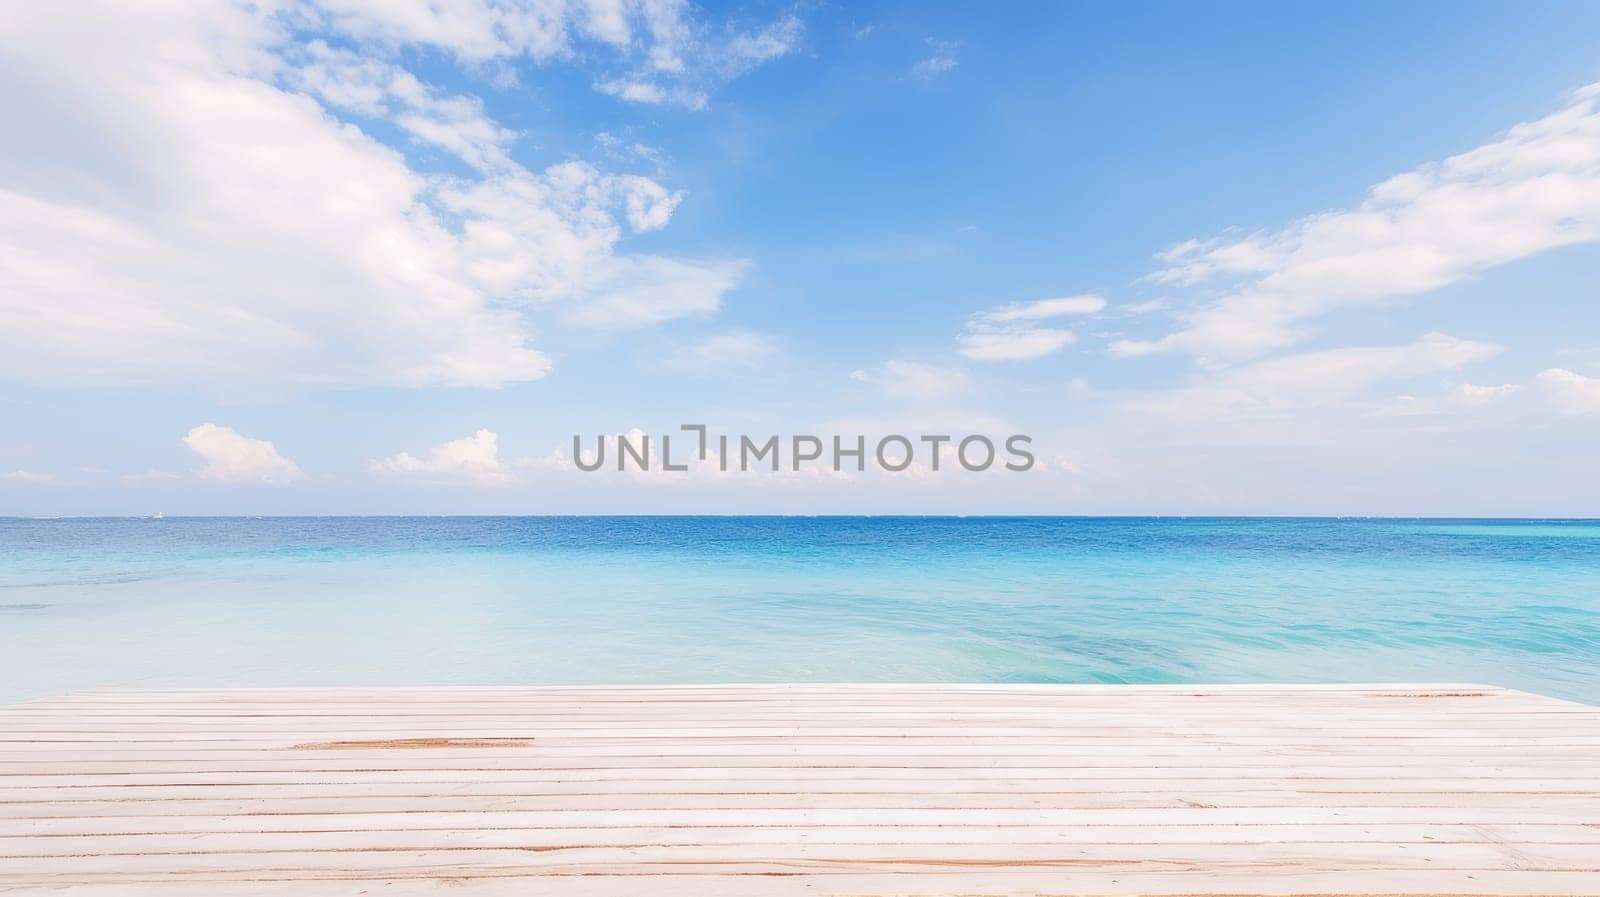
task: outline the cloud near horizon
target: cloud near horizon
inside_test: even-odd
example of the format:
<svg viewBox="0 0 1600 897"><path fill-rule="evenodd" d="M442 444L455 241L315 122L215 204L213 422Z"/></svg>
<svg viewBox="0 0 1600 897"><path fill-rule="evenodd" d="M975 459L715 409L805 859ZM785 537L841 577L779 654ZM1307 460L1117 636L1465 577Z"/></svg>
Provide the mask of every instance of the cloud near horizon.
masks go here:
<svg viewBox="0 0 1600 897"><path fill-rule="evenodd" d="M448 442L428 450L425 459L403 452L389 458L373 461L370 466L374 472L387 475L418 476L425 478L459 479L483 485L506 485L516 479L509 465L499 457L498 434L486 429L479 429L473 435Z"/></svg>
<svg viewBox="0 0 1600 897"><path fill-rule="evenodd" d="M1538 383L1559 411L1566 415L1585 416L1600 415L1600 378L1592 378L1567 369L1551 368L1540 373L1537 378Z"/></svg>
<svg viewBox="0 0 1600 897"><path fill-rule="evenodd" d="M1263 419L1311 409L1334 412L1377 383L1416 376L1453 371L1500 354L1504 347L1433 332L1405 345L1341 348L1287 355L1207 374L1193 385L1144 394L1125 403L1127 408L1177 421L1226 421L1244 418Z"/></svg>
<svg viewBox="0 0 1600 897"><path fill-rule="evenodd" d="M272 442L247 437L228 427L207 423L190 430L184 438L184 444L201 457L206 465L197 473L199 477L227 483L259 483L273 485L284 485L306 479L306 475L296 463L280 454Z"/></svg>

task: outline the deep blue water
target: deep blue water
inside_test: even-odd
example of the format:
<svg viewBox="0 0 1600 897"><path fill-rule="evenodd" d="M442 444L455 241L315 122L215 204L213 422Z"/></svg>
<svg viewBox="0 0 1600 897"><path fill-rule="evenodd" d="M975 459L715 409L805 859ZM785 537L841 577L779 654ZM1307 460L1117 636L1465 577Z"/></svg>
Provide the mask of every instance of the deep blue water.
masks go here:
<svg viewBox="0 0 1600 897"><path fill-rule="evenodd" d="M1600 521L1058 518L194 518L186 519L0 519L0 702L100 686L652 683L799 681L1184 682L1445 681L1493 683L1600 704Z"/></svg>

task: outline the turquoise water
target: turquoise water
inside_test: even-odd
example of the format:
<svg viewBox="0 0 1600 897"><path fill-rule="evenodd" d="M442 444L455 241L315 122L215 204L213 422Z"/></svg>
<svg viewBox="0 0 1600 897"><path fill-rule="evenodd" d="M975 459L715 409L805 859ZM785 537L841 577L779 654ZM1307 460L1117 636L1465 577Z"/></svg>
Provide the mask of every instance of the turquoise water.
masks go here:
<svg viewBox="0 0 1600 897"><path fill-rule="evenodd" d="M0 521L0 701L100 686L649 683L871 680L1032 682L1475 681L1600 703L1600 521L982 518L210 518Z"/></svg>

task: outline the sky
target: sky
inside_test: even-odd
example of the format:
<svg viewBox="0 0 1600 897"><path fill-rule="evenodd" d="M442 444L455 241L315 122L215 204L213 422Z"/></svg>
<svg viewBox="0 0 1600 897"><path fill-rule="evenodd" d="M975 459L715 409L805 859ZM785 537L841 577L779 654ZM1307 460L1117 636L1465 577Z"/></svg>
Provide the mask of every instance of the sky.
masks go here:
<svg viewBox="0 0 1600 897"><path fill-rule="evenodd" d="M1600 5L1586 3L1042 4L994 10L942 3L687 4L663 0L439 0L423 5L344 0L164 0L125 5L68 0L0 9L0 466L0 515L776 513L1600 516ZM720 471L713 459L681 472L577 468L573 437L693 440L681 424L783 443L781 470ZM916 455L902 472L789 466L792 435L876 439L905 433ZM935 468L922 435L1021 436L1036 460L1030 470Z"/></svg>

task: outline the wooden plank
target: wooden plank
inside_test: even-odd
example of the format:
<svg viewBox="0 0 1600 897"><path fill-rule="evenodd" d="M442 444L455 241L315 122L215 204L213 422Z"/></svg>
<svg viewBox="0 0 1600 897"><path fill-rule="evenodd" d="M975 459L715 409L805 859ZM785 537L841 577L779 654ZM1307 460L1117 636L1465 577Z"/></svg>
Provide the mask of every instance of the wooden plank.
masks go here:
<svg viewBox="0 0 1600 897"><path fill-rule="evenodd" d="M1482 685L1422 684L1313 686L777 685L540 688L248 689L84 692L0 708L0 892L93 895L296 895L345 893L506 895L875 894L1600 894L1600 709Z"/></svg>
<svg viewBox="0 0 1600 897"><path fill-rule="evenodd" d="M836 810L789 807L774 809L565 810L452 813L428 810L394 813L305 815L288 813L221 816L136 816L0 820L0 836L134 834L190 834L232 832L265 832L498 828L601 828L609 826L693 826L702 827L851 825L868 823L885 826L1110 825L1227 825L1242 826L1275 824L1287 817L1305 824L1340 824L1356 826L1384 823L1424 824L1441 818L1440 807L1343 807L1309 806L1256 808L1186 807L1170 808L1051 809L909 809L881 807ZM1511 808L1478 806L1449 808L1448 818L1466 825L1533 824L1593 824L1597 818L1593 808L1551 806L1533 801L1537 805Z"/></svg>
<svg viewBox="0 0 1600 897"><path fill-rule="evenodd" d="M1193 897L1200 893L1278 897L1345 894L1392 895L1535 897L1539 895L1594 895L1594 873L1527 870L1376 870L1356 876L1349 872L1308 872L1290 876L1280 872L1226 871L1105 874L1052 869L1041 886L1041 875L988 868L977 872L951 868L936 875L842 874L823 876L701 874L552 876L511 870L475 876L408 878L401 873L379 881L369 876L329 875L296 875L280 880L231 880L200 876L179 880L156 876L114 875L67 886L74 897L294 897L380 893L385 897L682 897L792 897L797 894L890 895L897 897L1041 897L1045 895L1147 895L1151 897ZM7 890L8 897L51 897L66 892L52 885Z"/></svg>
<svg viewBox="0 0 1600 897"><path fill-rule="evenodd" d="M803 807L810 810L859 809L1027 810L1047 802L1052 808L1075 810L1142 809L1201 807L1240 809L1292 809L1305 801L1285 798L1278 792L1243 793L1182 790L1123 792L1055 793L1033 790L944 792L924 791L821 792L800 790L710 794L620 791L615 793L500 796L412 795L401 797L332 792L312 797L275 797L151 799L8 801L0 804L0 820L74 819L167 816L240 816L265 813L301 817L411 813L425 810L444 813L547 812L587 810L758 810ZM1529 795L1378 793L1321 796L1322 807L1345 810L1390 807L1433 810L1486 808L1515 809L1526 805ZM1539 799L1542 807L1581 810L1600 815L1600 792L1582 794L1544 794Z"/></svg>
<svg viewBox="0 0 1600 897"><path fill-rule="evenodd" d="M1411 796L1414 801L1468 794L1600 796L1600 777L1583 781L1563 780L1408 779L1402 780L1287 777L1267 780L1217 776L1189 779L1078 779L1055 776L937 775L935 771L901 770L894 776L848 775L849 770L803 776L781 774L717 777L710 769L692 777L554 776L518 781L448 781L449 771L439 771L432 781L398 781L382 776L300 777L310 781L189 783L79 784L67 777L44 777L49 783L0 790L0 812L32 803L118 802L131 806L198 800L288 800L327 797L510 797L543 798L620 795L642 798L658 795L835 795L908 794L924 796L1047 795L1067 801L1074 795L1121 798L1157 795L1208 793L1257 802L1279 793L1347 800L1378 795L1388 797Z"/></svg>
<svg viewBox="0 0 1600 897"><path fill-rule="evenodd" d="M327 831L219 832L181 835L145 833L100 836L96 843L103 853L184 853L307 850L340 850L356 848L445 849L486 846L511 848L585 845L624 846L684 844L1019 844L1218 844L1379 842L1396 843L1593 844L1599 837L1590 826L1579 824L1502 824L1493 826L1430 823L1314 824L1287 822L1250 826L1224 825L1165 826L1049 825L928 825L882 826L869 821L846 825L626 826L554 828L457 827L391 830L382 828ZM48 835L24 835L0 840L0 856L82 855L79 838Z"/></svg>
<svg viewBox="0 0 1600 897"><path fill-rule="evenodd" d="M60 875L82 876L159 874L170 878L196 874L267 878L362 873L376 877L469 877L509 870L558 876L587 874L674 875L721 872L749 875L810 873L817 875L887 872L915 875L940 874L955 869L998 868L1047 874L1064 869L1120 874L1143 872L1188 871L1196 873L1278 869L1286 873L1412 869L1477 871L1504 868L1513 857L1542 871L1600 873L1594 845L1396 844L1381 842L1340 843L1001 845L757 844L712 845L570 846L536 850L483 848L457 850L253 851L231 853L101 854L47 858ZM0 858L0 877L38 864L34 858Z"/></svg>

